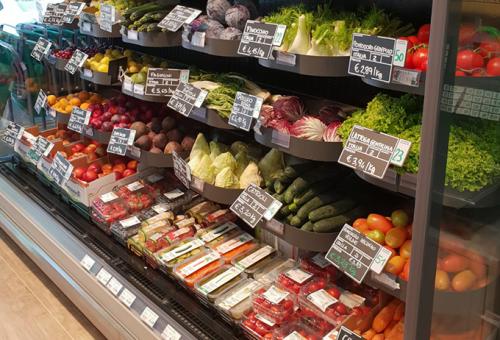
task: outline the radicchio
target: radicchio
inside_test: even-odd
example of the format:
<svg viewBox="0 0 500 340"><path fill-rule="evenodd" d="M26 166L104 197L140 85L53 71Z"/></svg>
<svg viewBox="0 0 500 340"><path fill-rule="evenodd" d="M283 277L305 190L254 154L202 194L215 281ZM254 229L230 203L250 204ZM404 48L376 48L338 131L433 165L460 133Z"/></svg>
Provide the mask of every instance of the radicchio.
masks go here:
<svg viewBox="0 0 500 340"><path fill-rule="evenodd" d="M287 134L291 134L292 124L285 120L271 120L268 125L268 127L272 128L282 133Z"/></svg>
<svg viewBox="0 0 500 340"><path fill-rule="evenodd" d="M294 122L303 117L305 113L305 109L303 104L299 98L295 96L284 96L281 97L273 103L273 108L277 116L282 117L290 122Z"/></svg>
<svg viewBox="0 0 500 340"><path fill-rule="evenodd" d="M339 121L334 121L328 125L323 134L323 140L326 142L341 142L341 138L340 137L337 133L337 129L341 126L341 122Z"/></svg>
<svg viewBox="0 0 500 340"><path fill-rule="evenodd" d="M302 118L295 122L290 130L291 135L300 138L317 141L322 141L324 132L326 128L326 126L322 121L317 118L311 116L307 116Z"/></svg>
<svg viewBox="0 0 500 340"><path fill-rule="evenodd" d="M318 113L318 117L321 121L327 125L335 121L342 120L342 117L346 115L344 113L343 111L340 107L333 105L328 105L322 106Z"/></svg>
<svg viewBox="0 0 500 340"><path fill-rule="evenodd" d="M276 118L274 112L273 107L270 105L262 105L260 112L260 119L261 123L264 127L268 127L269 122L274 119Z"/></svg>

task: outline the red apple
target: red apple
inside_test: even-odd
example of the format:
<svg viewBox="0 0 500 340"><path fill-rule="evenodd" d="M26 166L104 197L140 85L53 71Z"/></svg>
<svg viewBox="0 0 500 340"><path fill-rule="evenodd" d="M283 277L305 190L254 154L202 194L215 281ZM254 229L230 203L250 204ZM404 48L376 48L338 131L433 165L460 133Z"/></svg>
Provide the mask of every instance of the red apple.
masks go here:
<svg viewBox="0 0 500 340"><path fill-rule="evenodd" d="M92 152L87 154L88 159L88 163L89 162L95 161L98 158L95 152Z"/></svg>
<svg viewBox="0 0 500 340"><path fill-rule="evenodd" d="M95 151L95 147L92 147L88 146L86 147L81 151L86 154L87 154L91 153Z"/></svg>
<svg viewBox="0 0 500 340"><path fill-rule="evenodd" d="M107 132L111 132L113 129L113 123L110 122L110 121L107 121L103 122L102 126L102 130Z"/></svg>
<svg viewBox="0 0 500 340"><path fill-rule="evenodd" d="M78 179L82 179L83 174L87 171L87 169L83 167L78 167L73 170L73 176Z"/></svg>
<svg viewBox="0 0 500 340"><path fill-rule="evenodd" d="M92 111L92 117L97 117L95 118L103 116L103 111L102 111L99 109L94 109L96 110Z"/></svg>
<svg viewBox="0 0 500 340"><path fill-rule="evenodd" d="M114 115L111 112L107 111L105 112L104 112L101 119L104 121L102 122L109 121L110 121L112 116Z"/></svg>
<svg viewBox="0 0 500 340"><path fill-rule="evenodd" d="M95 171L88 169L83 176L85 181L90 182L91 182L97 179L98 178L98 174Z"/></svg>
<svg viewBox="0 0 500 340"><path fill-rule="evenodd" d="M98 163L95 163L91 164L88 168L88 170L91 170L97 173L98 174L100 174L102 172L102 168L100 164Z"/></svg>
<svg viewBox="0 0 500 340"><path fill-rule="evenodd" d="M120 116L120 123L130 123L130 119L127 115L123 114L121 115Z"/></svg>
<svg viewBox="0 0 500 340"><path fill-rule="evenodd" d="M122 179L123 177L122 173L118 171L113 171L115 175L115 179L118 180Z"/></svg>
<svg viewBox="0 0 500 340"><path fill-rule="evenodd" d="M123 177L127 177L132 175L136 173L136 171L132 169L127 169L123 171Z"/></svg>
<svg viewBox="0 0 500 340"><path fill-rule="evenodd" d="M86 146L82 143L78 143L73 146L72 147L71 149L72 153L76 153L80 152L84 150Z"/></svg>

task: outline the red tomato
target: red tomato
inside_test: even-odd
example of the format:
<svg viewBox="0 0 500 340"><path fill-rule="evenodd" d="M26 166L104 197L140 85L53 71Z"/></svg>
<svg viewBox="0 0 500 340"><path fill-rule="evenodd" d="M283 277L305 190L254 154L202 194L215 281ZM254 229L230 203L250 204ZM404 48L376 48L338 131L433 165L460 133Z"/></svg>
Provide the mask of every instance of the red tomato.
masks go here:
<svg viewBox="0 0 500 340"><path fill-rule="evenodd" d="M367 220L368 225L371 229L380 231L385 234L388 231L392 228L392 224L388 219L383 216L379 214L369 214Z"/></svg>
<svg viewBox="0 0 500 340"><path fill-rule="evenodd" d="M413 62L413 58L414 52L412 50L408 50L406 55L404 67L409 69L413 69L414 67Z"/></svg>
<svg viewBox="0 0 500 340"><path fill-rule="evenodd" d="M419 29L417 33L417 37L419 41L423 43L428 44L430 35L430 24L423 24Z"/></svg>
<svg viewBox="0 0 500 340"><path fill-rule="evenodd" d="M418 38L416 37L418 36L411 35L413 36L408 36L407 38L409 42L411 42L413 46L420 44L420 42Z"/></svg>
<svg viewBox="0 0 500 340"><path fill-rule="evenodd" d="M461 25L460 29L459 30L459 45L464 46L462 45L467 45L472 43L475 35L476 34L476 30L474 26L469 24L465 24L467 25Z"/></svg>
<svg viewBox="0 0 500 340"><path fill-rule="evenodd" d="M466 76L466 73L462 71L457 69L455 73L455 76Z"/></svg>
<svg viewBox="0 0 500 340"><path fill-rule="evenodd" d="M338 288L334 287L330 287L332 288L327 289L327 293L337 299L339 299L341 294L341 292Z"/></svg>
<svg viewBox="0 0 500 340"><path fill-rule="evenodd" d="M500 76L500 57L491 58L487 65L486 69L486 73L490 76Z"/></svg>
<svg viewBox="0 0 500 340"><path fill-rule="evenodd" d="M427 61L428 57L428 49L424 47L417 49L412 57L413 68L420 69L421 66L424 61Z"/></svg>
<svg viewBox="0 0 500 340"><path fill-rule="evenodd" d="M488 58L494 56L494 54L500 52L500 43L498 40L490 39L489 40L483 41L480 45L478 49L479 54L485 58Z"/></svg>
<svg viewBox="0 0 500 340"><path fill-rule="evenodd" d="M419 68L418 69L422 71L427 71L428 64L428 60L426 58L421 64Z"/></svg>
<svg viewBox="0 0 500 340"><path fill-rule="evenodd" d="M467 70L471 70L477 68L483 67L484 63L483 59L480 55L469 49L458 51L456 64L457 68Z"/></svg>

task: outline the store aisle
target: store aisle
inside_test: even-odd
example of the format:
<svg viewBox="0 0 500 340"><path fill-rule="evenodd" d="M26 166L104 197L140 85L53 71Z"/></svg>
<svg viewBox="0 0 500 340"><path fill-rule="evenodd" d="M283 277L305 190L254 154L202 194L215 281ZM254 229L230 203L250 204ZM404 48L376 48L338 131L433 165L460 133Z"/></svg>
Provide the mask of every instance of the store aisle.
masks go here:
<svg viewBox="0 0 500 340"><path fill-rule="evenodd" d="M29 340L33 339L40 340L48 339L53 340L66 339L106 339L77 308L23 252L1 229L0 231L0 340Z"/></svg>

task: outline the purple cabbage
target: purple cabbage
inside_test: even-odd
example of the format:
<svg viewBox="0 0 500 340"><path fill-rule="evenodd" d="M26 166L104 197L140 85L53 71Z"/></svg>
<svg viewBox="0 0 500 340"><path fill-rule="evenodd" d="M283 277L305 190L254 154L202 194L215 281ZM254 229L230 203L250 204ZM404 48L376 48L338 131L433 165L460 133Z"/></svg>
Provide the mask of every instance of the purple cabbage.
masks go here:
<svg viewBox="0 0 500 340"><path fill-rule="evenodd" d="M232 27L227 27L221 32L219 38L225 40L240 40L242 35L242 31L236 28Z"/></svg>
<svg viewBox="0 0 500 340"><path fill-rule="evenodd" d="M231 7L231 4L226 0L208 0L206 9L208 17L214 20L216 20L220 23L225 24L225 14L227 10Z"/></svg>
<svg viewBox="0 0 500 340"><path fill-rule="evenodd" d="M227 25L238 29L241 31L245 28L246 21L250 19L250 11L245 6L241 5L234 5L227 10L225 14L225 20Z"/></svg>
<svg viewBox="0 0 500 340"><path fill-rule="evenodd" d="M304 106L299 97L293 96L283 96L276 100L273 105L274 114L287 120L291 122L294 122L301 118L305 114L305 110Z"/></svg>

